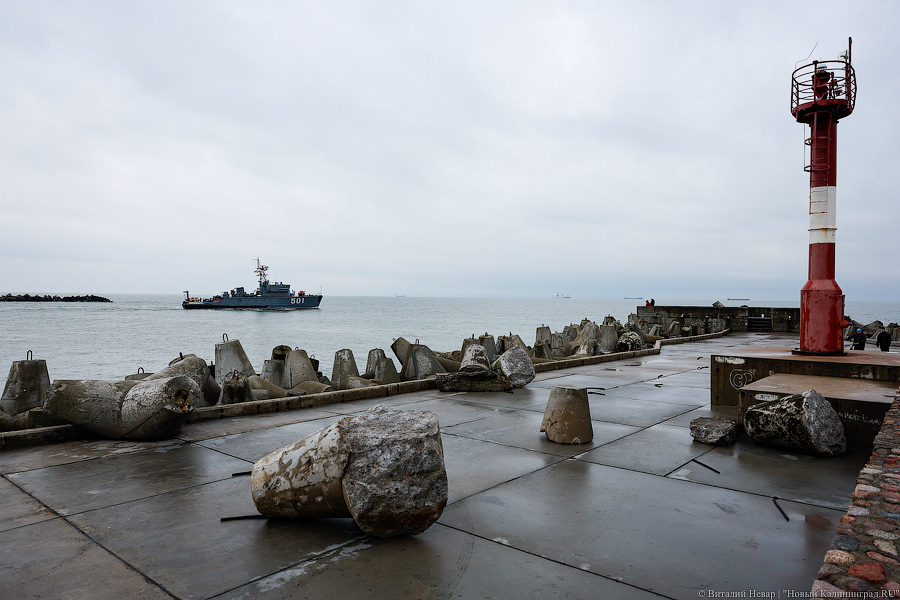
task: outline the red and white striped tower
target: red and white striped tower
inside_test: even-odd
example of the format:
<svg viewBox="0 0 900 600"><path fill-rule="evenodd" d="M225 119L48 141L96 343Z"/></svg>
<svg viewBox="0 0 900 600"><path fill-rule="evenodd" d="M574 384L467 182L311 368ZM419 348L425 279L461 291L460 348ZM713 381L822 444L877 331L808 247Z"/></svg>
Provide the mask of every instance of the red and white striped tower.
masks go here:
<svg viewBox="0 0 900 600"><path fill-rule="evenodd" d="M837 121L853 112L856 95L856 78L851 64L850 45L847 52L836 61L814 61L795 70L792 76L791 111L797 121L810 126L810 137L805 141L810 147L810 164L804 168L810 173L809 277L801 292L800 354L839 355L844 353L841 322L844 315L844 294L835 280L836 183L837 151Z"/></svg>

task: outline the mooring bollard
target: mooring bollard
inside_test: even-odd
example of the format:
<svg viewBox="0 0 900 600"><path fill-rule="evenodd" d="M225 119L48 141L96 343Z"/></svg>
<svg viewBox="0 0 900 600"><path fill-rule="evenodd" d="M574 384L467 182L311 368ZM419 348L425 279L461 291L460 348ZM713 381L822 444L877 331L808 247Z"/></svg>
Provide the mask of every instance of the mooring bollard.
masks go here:
<svg viewBox="0 0 900 600"><path fill-rule="evenodd" d="M594 439L587 393L587 389L571 386L553 386L550 395L543 419L540 431L545 432L550 440L557 443L572 444L590 443Z"/></svg>

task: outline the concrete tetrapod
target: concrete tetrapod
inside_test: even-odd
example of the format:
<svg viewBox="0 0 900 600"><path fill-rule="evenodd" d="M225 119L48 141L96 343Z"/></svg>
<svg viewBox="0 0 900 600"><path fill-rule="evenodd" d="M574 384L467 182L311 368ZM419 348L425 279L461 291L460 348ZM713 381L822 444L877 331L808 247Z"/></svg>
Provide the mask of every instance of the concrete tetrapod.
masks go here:
<svg viewBox="0 0 900 600"><path fill-rule="evenodd" d="M550 395L541 426L540 431L545 432L550 440L554 442L568 444L579 444L592 442L593 432L590 414L590 410L586 388L560 385L552 387Z"/></svg>
<svg viewBox="0 0 900 600"><path fill-rule="evenodd" d="M346 417L303 439L266 456L255 463L251 477L251 495L258 511L267 517L352 517L365 533L380 537L421 533L439 518L447 502L448 487L438 420L433 413L426 411L400 411L379 405L357 416Z"/></svg>
<svg viewBox="0 0 900 600"><path fill-rule="evenodd" d="M196 383L188 376L181 375L164 379L114 382L89 380L54 380L50 394L44 405L44 410L56 418L111 439L156 440L174 436L179 432L193 409L200 401L200 390Z"/></svg>
<svg viewBox="0 0 900 600"><path fill-rule="evenodd" d="M50 390L50 381L46 361L42 359L35 360L14 361L11 366L8 377L0 401L0 410L10 416L14 416L42 405Z"/></svg>
<svg viewBox="0 0 900 600"><path fill-rule="evenodd" d="M359 373L352 350L348 349L340 349L335 354L331 381L333 386L340 390L349 389L349 377L359 377Z"/></svg>
<svg viewBox="0 0 900 600"><path fill-rule="evenodd" d="M284 380L280 386L286 389L291 389L304 382L310 381L315 382L319 381L316 371L306 351L302 349L296 349L289 352L285 359L284 376Z"/></svg>
<svg viewBox="0 0 900 600"><path fill-rule="evenodd" d="M242 373L246 376L255 375L256 373L239 340L225 340L215 345L215 382L221 386L226 376L235 371Z"/></svg>

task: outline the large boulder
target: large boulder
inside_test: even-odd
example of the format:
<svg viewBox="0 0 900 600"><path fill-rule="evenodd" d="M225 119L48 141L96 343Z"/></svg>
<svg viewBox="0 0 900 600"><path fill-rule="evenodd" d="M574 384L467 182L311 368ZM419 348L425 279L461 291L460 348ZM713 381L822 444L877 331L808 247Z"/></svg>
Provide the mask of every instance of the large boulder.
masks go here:
<svg viewBox="0 0 900 600"><path fill-rule="evenodd" d="M497 371L510 380L515 387L523 387L535 379L535 371L532 361L526 352L520 346L514 346L499 356L492 366L493 370Z"/></svg>
<svg viewBox="0 0 900 600"><path fill-rule="evenodd" d="M51 390L43 409L55 418L111 439L156 440L174 436L180 431L194 407L200 402L200 390L194 380L184 375L148 381L122 381L116 382L89 380L55 380Z"/></svg>
<svg viewBox="0 0 900 600"><path fill-rule="evenodd" d="M750 407L744 416L744 427L748 435L755 440L827 456L839 455L846 450L846 439L843 425L833 407L814 389L802 393L779 399L763 402Z"/></svg>
<svg viewBox="0 0 900 600"><path fill-rule="evenodd" d="M365 533L380 537L421 533L439 518L447 502L448 486L437 416L427 411L404 411L389 409L379 405L358 416L346 417L307 437L268 455L254 464L251 477L251 493L258 511L268 517L352 517Z"/></svg>
<svg viewBox="0 0 900 600"><path fill-rule="evenodd" d="M690 431L692 438L696 441L710 445L730 445L737 439L737 424L734 420L715 417L699 417L690 421Z"/></svg>

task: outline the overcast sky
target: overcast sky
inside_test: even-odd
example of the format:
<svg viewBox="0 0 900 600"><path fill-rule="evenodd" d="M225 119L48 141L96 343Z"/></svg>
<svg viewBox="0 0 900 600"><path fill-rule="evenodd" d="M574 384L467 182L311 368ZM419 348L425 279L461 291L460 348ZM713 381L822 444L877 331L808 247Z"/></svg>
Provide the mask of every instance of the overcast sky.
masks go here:
<svg viewBox="0 0 900 600"><path fill-rule="evenodd" d="M795 299L807 277L809 176L803 171L805 130L790 115L790 78L797 62L837 58L851 36L859 85L856 111L839 124L837 279L849 300L900 301L900 262L897 258L898 200L900 2L579 2L209 1L58 2L0 0L0 293L215 293L240 285L255 288L254 257L270 266L270 276L298 288L333 295L385 295L547 297L559 292L593 298L701 296Z"/></svg>

